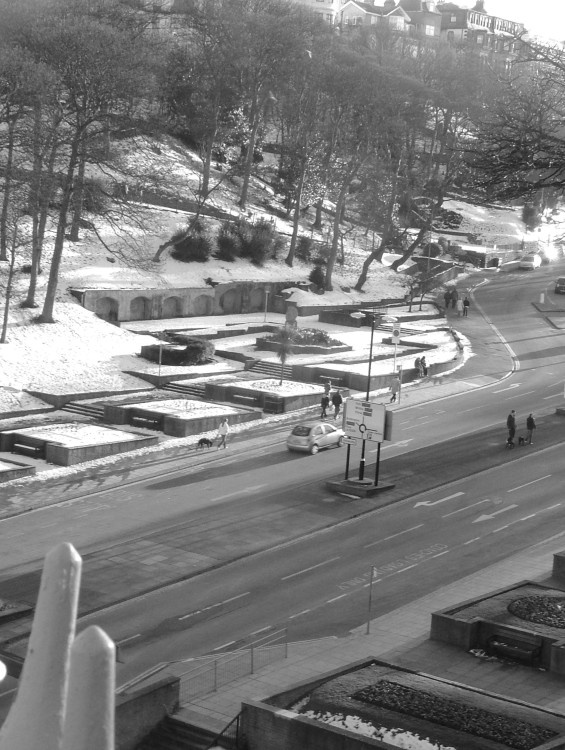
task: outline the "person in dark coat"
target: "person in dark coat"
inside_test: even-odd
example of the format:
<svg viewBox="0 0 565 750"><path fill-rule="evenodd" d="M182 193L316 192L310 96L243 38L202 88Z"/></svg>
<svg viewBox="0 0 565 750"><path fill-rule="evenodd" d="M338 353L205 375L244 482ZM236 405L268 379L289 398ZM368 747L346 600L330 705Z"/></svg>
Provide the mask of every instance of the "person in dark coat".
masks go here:
<svg viewBox="0 0 565 750"><path fill-rule="evenodd" d="M449 307L450 302L451 298L451 290L447 289L446 290L444 294L445 307L446 311Z"/></svg>
<svg viewBox="0 0 565 750"><path fill-rule="evenodd" d="M507 419L508 437L507 442L509 447L514 447L514 439L516 431L516 414L515 410L511 410L510 414L509 414Z"/></svg>
<svg viewBox="0 0 565 750"><path fill-rule="evenodd" d="M334 406L334 416L337 420L343 401L343 399L338 389L336 389L331 398L332 405Z"/></svg>
<svg viewBox="0 0 565 750"><path fill-rule="evenodd" d="M466 317L468 316L468 312L470 307L470 301L469 299L466 295L463 302L463 316Z"/></svg>
<svg viewBox="0 0 565 750"><path fill-rule="evenodd" d="M451 293L451 300L452 308L455 309L456 307L459 296L456 288L454 288Z"/></svg>
<svg viewBox="0 0 565 750"><path fill-rule="evenodd" d="M330 400L328 395L324 394L321 399L321 419L327 419L327 408L329 407L330 401Z"/></svg>
<svg viewBox="0 0 565 750"><path fill-rule="evenodd" d="M532 443L533 432L536 428L536 424L535 419L532 412L530 413L526 421L526 427L527 431L526 438L526 442L531 445Z"/></svg>

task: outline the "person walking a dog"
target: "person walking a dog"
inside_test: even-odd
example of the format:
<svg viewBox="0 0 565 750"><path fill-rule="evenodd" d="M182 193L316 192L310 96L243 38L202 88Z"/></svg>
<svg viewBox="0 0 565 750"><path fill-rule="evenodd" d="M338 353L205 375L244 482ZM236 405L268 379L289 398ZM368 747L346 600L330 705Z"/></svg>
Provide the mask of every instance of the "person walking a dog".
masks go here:
<svg viewBox="0 0 565 750"><path fill-rule="evenodd" d="M514 448L514 439L516 431L516 414L515 410L511 410L507 418L508 437L507 442L508 447Z"/></svg>
<svg viewBox="0 0 565 750"><path fill-rule="evenodd" d="M526 421L526 427L527 431L526 436L526 441L530 446L532 443L533 432L536 428L536 424L535 419L532 412L530 413Z"/></svg>
<svg viewBox="0 0 565 750"><path fill-rule="evenodd" d="M227 437L229 433L229 426L228 419L226 417L222 418L222 419L218 428L218 438L219 436L218 451L222 446L225 450L227 447Z"/></svg>

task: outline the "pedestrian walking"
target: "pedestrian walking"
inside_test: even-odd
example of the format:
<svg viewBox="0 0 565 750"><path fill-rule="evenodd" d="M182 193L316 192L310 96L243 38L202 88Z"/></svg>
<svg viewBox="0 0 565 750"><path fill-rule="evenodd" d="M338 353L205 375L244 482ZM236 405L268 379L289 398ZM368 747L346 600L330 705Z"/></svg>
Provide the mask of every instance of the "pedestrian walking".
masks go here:
<svg viewBox="0 0 565 750"><path fill-rule="evenodd" d="M511 410L507 418L507 423L508 435L507 444L509 448L514 448L514 439L516 431L516 414L515 410Z"/></svg>
<svg viewBox="0 0 565 750"><path fill-rule="evenodd" d="M222 446L225 450L227 447L227 438L230 429L228 419L224 417L221 421L218 430L218 436L219 440L218 445L218 451Z"/></svg>
<svg viewBox="0 0 565 750"><path fill-rule="evenodd" d="M331 401L334 408L334 418L337 419L340 412L341 406L343 402L343 399L338 389L336 389L331 398Z"/></svg>
<svg viewBox="0 0 565 750"><path fill-rule="evenodd" d="M324 394L321 399L321 419L327 419L327 410L329 406L330 403L330 399L328 395Z"/></svg>
<svg viewBox="0 0 565 750"><path fill-rule="evenodd" d="M328 397L329 400L331 389L331 379L329 379L325 382L324 387L324 395Z"/></svg>
<svg viewBox="0 0 565 750"><path fill-rule="evenodd" d="M417 376L420 377L424 377L424 372L422 366L422 362L420 356L415 359L414 365L416 372Z"/></svg>
<svg viewBox="0 0 565 750"><path fill-rule="evenodd" d="M395 402L400 391L401 385L400 379L398 376L394 376L392 380L390 388L391 394L390 403Z"/></svg>
<svg viewBox="0 0 565 750"><path fill-rule="evenodd" d="M452 309L455 309L459 298L459 296L458 292L456 288L454 288L451 293L451 297Z"/></svg>
<svg viewBox="0 0 565 750"><path fill-rule="evenodd" d="M526 423L527 434L526 435L526 442L531 445L532 444L533 432L536 428L536 424L535 419L533 413L530 413L527 418Z"/></svg>
<svg viewBox="0 0 565 750"><path fill-rule="evenodd" d="M451 291L450 289L446 289L444 293L445 308L446 310L450 307L449 306L451 299Z"/></svg>
<svg viewBox="0 0 565 750"><path fill-rule="evenodd" d="M456 303L456 306L458 317L462 316L464 312L464 304L462 299L458 299Z"/></svg>
<svg viewBox="0 0 565 750"><path fill-rule="evenodd" d="M466 317L468 316L468 312L470 307L470 301L467 295L464 299L463 302L463 316Z"/></svg>
<svg viewBox="0 0 565 750"><path fill-rule="evenodd" d="M428 367L425 356L423 356L420 361L421 370L423 378L424 377L426 377L428 373Z"/></svg>

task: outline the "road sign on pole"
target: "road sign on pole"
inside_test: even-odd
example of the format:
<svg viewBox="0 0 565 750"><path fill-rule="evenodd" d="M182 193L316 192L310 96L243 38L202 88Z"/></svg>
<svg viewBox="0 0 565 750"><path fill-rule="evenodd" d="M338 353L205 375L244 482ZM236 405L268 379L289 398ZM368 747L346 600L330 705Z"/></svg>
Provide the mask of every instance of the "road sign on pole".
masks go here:
<svg viewBox="0 0 565 750"><path fill-rule="evenodd" d="M399 343L400 341L401 330L400 326L401 325L397 322L393 324L392 331L392 341L395 345Z"/></svg>
<svg viewBox="0 0 565 750"><path fill-rule="evenodd" d="M384 404L379 404L366 401L360 401L350 398L345 401L344 410L343 426L347 437L379 442L384 441L384 433L386 408Z"/></svg>

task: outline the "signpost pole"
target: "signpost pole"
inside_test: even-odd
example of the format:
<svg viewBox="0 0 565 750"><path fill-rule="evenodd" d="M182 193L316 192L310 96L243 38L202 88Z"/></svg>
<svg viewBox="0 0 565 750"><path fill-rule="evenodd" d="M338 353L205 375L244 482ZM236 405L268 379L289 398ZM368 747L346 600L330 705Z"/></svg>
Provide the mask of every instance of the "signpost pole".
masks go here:
<svg viewBox="0 0 565 750"><path fill-rule="evenodd" d="M349 442L347 445L346 466L345 471L345 475L344 479L347 480L349 476L350 452L351 454L351 445Z"/></svg>
<svg viewBox="0 0 565 750"><path fill-rule="evenodd" d="M381 448L381 442L379 441L377 445L378 445L377 450L377 454L375 468L375 478L374 485L378 487L379 477L380 456Z"/></svg>
<svg viewBox="0 0 565 750"><path fill-rule="evenodd" d="M368 607L368 613L366 630L366 634L369 635L370 633L371 611L372 607L372 596L373 582L375 567L371 565L370 576L369 596Z"/></svg>

